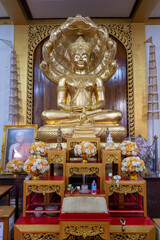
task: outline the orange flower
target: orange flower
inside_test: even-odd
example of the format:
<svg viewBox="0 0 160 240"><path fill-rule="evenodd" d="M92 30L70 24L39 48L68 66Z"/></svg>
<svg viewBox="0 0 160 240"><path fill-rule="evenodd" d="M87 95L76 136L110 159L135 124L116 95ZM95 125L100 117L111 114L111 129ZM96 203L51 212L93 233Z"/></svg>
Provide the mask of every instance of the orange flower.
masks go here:
<svg viewBox="0 0 160 240"><path fill-rule="evenodd" d="M30 165L26 165L26 171L29 172L31 171L31 166Z"/></svg>

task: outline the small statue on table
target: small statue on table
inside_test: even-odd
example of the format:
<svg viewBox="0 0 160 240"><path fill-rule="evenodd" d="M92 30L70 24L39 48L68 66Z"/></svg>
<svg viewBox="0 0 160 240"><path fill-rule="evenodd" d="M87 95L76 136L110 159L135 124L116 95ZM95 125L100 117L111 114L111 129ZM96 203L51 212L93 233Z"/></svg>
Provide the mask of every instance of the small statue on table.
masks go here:
<svg viewBox="0 0 160 240"><path fill-rule="evenodd" d="M56 150L59 150L57 151L62 150L62 144L61 146L62 138L62 132L60 126L58 127L57 136L57 143Z"/></svg>
<svg viewBox="0 0 160 240"><path fill-rule="evenodd" d="M106 132L107 139L106 142L107 142L106 145L105 150L112 149L114 149L115 148L113 139L112 138L111 134L108 128L107 127Z"/></svg>

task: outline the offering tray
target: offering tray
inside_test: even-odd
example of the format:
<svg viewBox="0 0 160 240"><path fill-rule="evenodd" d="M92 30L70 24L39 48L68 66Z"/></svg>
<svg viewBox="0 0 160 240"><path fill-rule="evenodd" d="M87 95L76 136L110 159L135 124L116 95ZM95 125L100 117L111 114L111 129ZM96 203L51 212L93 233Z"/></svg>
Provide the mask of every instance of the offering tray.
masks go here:
<svg viewBox="0 0 160 240"><path fill-rule="evenodd" d="M79 190L80 193L85 193L83 194L90 193L90 190Z"/></svg>

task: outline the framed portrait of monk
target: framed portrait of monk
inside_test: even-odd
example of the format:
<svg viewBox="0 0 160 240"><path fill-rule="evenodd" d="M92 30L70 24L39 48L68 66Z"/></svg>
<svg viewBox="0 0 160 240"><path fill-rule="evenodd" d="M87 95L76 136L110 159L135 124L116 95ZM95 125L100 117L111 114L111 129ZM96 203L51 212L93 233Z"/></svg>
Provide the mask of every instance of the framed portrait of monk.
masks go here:
<svg viewBox="0 0 160 240"><path fill-rule="evenodd" d="M31 143L33 143L35 141L35 137L37 136L38 125L4 125L3 132L3 136L1 154L1 165L0 170L3 172L5 172L5 167L7 163L13 159L19 159L25 162L28 159L29 155L29 150Z"/></svg>

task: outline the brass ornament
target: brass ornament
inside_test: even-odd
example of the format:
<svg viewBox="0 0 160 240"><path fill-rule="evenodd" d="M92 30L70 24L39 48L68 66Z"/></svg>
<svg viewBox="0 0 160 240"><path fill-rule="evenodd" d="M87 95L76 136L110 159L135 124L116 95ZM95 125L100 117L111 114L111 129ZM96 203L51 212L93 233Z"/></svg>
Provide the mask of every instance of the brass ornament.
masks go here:
<svg viewBox="0 0 160 240"><path fill-rule="evenodd" d="M23 233L23 240L33 240L31 239L38 240L59 240L59 233Z"/></svg>
<svg viewBox="0 0 160 240"><path fill-rule="evenodd" d="M101 235L99 236L103 238L101 239L104 239L104 227L100 226L66 226L64 230L65 236L65 238L69 237L70 235L75 236L79 236L84 238L84 239L89 236L93 237L97 235Z"/></svg>
<svg viewBox="0 0 160 240"><path fill-rule="evenodd" d="M60 192L60 186L56 185L27 185L27 190L26 195L28 195L32 192L38 193L42 193L44 195L47 193L51 193L56 192L58 195Z"/></svg>
<svg viewBox="0 0 160 240"><path fill-rule="evenodd" d="M70 176L74 175L72 174L83 175L81 174L89 175L96 174L98 177L99 173L99 168L95 167L72 167L74 168L70 168L69 171Z"/></svg>
<svg viewBox="0 0 160 240"><path fill-rule="evenodd" d="M129 193L136 193L136 192L140 194L141 196L142 194L142 186L140 185L127 185L123 184L125 185L120 184L119 187L115 187L117 186L114 184L110 186L109 189L109 196L113 194L114 192L118 193L122 193L126 195Z"/></svg>

